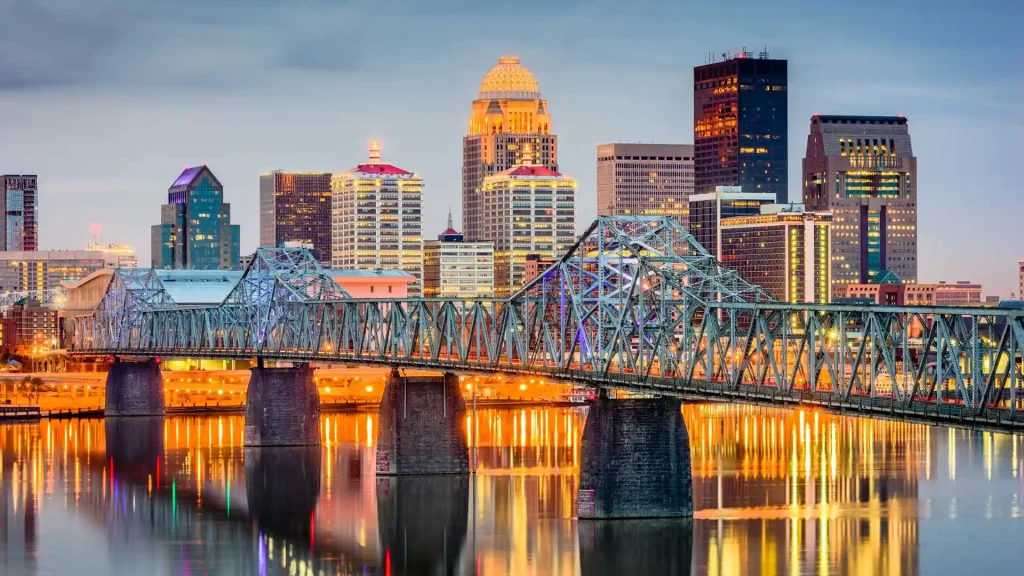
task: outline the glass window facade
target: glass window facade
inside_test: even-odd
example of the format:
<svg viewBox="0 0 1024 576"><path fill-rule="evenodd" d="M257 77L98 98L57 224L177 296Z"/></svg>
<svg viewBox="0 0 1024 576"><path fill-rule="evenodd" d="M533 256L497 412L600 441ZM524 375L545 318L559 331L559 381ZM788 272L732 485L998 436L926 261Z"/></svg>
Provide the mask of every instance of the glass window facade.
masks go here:
<svg viewBox="0 0 1024 576"><path fill-rule="evenodd" d="M38 249L37 205L38 195L37 177L33 175L2 175L0 179L2 186L0 199L3 203L0 221L0 250L11 251L32 251Z"/></svg>
<svg viewBox="0 0 1024 576"><path fill-rule="evenodd" d="M163 206L161 212L161 223L152 227L152 259L154 268L175 268L205 270L238 268L240 258L240 226L230 224L230 204L223 202L223 187L207 166L185 169L168 191L168 203Z"/></svg>
<svg viewBox="0 0 1024 576"><path fill-rule="evenodd" d="M287 242L297 242L313 246L313 254L323 265L330 266L332 259L331 234L331 204L332 193L330 173L295 173L278 171L260 176L260 245L266 247L278 247Z"/></svg>
<svg viewBox="0 0 1024 576"><path fill-rule="evenodd" d="M739 186L746 192L774 193L780 203L788 202L788 110L787 97L788 83L787 60L755 58L742 54L733 59L694 68L694 83L695 192L699 194L713 191L715 186Z"/></svg>

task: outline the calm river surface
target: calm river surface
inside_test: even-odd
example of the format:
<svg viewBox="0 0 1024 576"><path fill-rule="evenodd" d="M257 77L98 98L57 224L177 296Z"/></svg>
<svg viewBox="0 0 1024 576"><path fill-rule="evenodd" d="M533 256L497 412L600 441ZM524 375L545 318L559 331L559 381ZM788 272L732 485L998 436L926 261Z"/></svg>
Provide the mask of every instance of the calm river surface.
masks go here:
<svg viewBox="0 0 1024 576"><path fill-rule="evenodd" d="M586 409L481 409L478 476L377 479L373 476L376 414L333 414L322 417L322 448L244 450L242 416L178 417L155 419L54 421L0 426L0 574L142 574L146 575L239 574L865 574L1020 574L1024 569L1024 444L1019 436L793 411L738 406L688 405L683 408L691 439L696 517L689 521L577 522L574 518L580 437Z"/></svg>

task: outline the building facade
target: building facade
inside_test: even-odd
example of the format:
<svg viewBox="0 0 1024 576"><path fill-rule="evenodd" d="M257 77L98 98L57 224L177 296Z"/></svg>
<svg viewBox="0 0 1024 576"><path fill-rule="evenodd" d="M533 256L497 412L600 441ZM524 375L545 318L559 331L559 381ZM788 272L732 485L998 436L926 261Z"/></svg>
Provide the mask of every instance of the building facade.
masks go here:
<svg viewBox="0 0 1024 576"><path fill-rule="evenodd" d="M41 352L58 348L60 337L60 320L58 310L48 306L42 306L38 301L31 299L24 299L13 306L7 311L6 315L9 322L8 326L14 331L13 345L25 354Z"/></svg>
<svg viewBox="0 0 1024 576"><path fill-rule="evenodd" d="M688 230L703 247L712 255L721 260L721 237L719 224L723 219L740 216L755 216L760 214L762 205L775 204L775 195L768 193L745 193L739 186L717 186L713 192L693 195L689 198Z"/></svg>
<svg viewBox="0 0 1024 576"><path fill-rule="evenodd" d="M543 100L535 76L514 57L503 57L485 76L472 106L467 135L463 140L463 211L462 216L463 232L467 241L495 240L485 234L485 221L494 215L484 213L482 187L485 178L517 166L522 161L524 148L529 147L537 164L553 171L558 171L557 137L551 133L551 120L547 102Z"/></svg>
<svg viewBox="0 0 1024 576"><path fill-rule="evenodd" d="M739 186L744 192L773 193L779 203L788 203L788 147L787 60L769 59L766 51L757 58L745 51L727 60L696 67L694 71L694 131L695 183L696 193L710 193L717 186Z"/></svg>
<svg viewBox="0 0 1024 576"><path fill-rule="evenodd" d="M373 142L370 151L369 162L332 177L332 267L362 270L402 270L414 276L414 281L409 287L409 296L419 296L422 292L423 266L422 201L423 181L417 174L380 161L380 148Z"/></svg>
<svg viewBox="0 0 1024 576"><path fill-rule="evenodd" d="M152 227L151 235L152 251L152 267L158 269L181 269L202 270L235 269L240 261L240 226L230 224L230 205L224 202L224 191L223 186L208 167L203 165L185 169L168 189L168 203L161 207L161 223Z"/></svg>
<svg viewBox="0 0 1024 576"><path fill-rule="evenodd" d="M844 295L846 299L859 299L879 304L929 306L974 306L982 304L982 285L967 281L960 281L953 283L941 282L934 284L853 284L844 285Z"/></svg>
<svg viewBox="0 0 1024 576"><path fill-rule="evenodd" d="M93 243L88 245L85 251L103 253L116 262L116 268L135 268L138 264L135 250L131 246L118 244L109 244Z"/></svg>
<svg viewBox="0 0 1024 576"><path fill-rule="evenodd" d="M1016 295L1018 299L1024 300L1024 259L1019 261L1019 284L1018 291Z"/></svg>
<svg viewBox="0 0 1024 576"><path fill-rule="evenodd" d="M0 251L31 251L38 250L39 243L38 232L38 180L36 175L1 175L0 180L2 184L2 218L0 218Z"/></svg>
<svg viewBox="0 0 1024 576"><path fill-rule="evenodd" d="M830 235L832 215L806 212L800 204L764 205L759 215L722 218L720 225L721 260L724 265L736 271L746 280L762 287L775 299L788 302L825 303L830 302Z"/></svg>
<svg viewBox="0 0 1024 576"><path fill-rule="evenodd" d="M803 166L804 179L803 196L808 210L833 212L832 243L833 295L839 297L845 293L845 285L875 283L878 276L891 272L905 284L917 283L917 161L913 154L907 120L898 116L833 116L815 115L812 119Z"/></svg>
<svg viewBox="0 0 1024 576"><path fill-rule="evenodd" d="M575 240L575 204L577 184L574 178L545 167L534 165L528 148L521 165L485 178L481 194L483 213L487 215L483 231L485 237L494 238L494 284L496 297L506 297L519 289L526 282L526 264L528 255L535 255L542 259L556 259L571 247Z"/></svg>
<svg viewBox="0 0 1024 576"><path fill-rule="evenodd" d="M688 199L694 192L694 178L693 145L679 144L640 144L614 143L597 146L597 187L598 215L635 215L668 216L675 218L685 226L688 215Z"/></svg>
<svg viewBox="0 0 1024 576"><path fill-rule="evenodd" d="M331 223L332 219L332 177L331 173L274 171L260 176L260 247L281 247L285 242L296 241L312 245L314 255L323 265L330 266L332 261Z"/></svg>
<svg viewBox="0 0 1024 576"><path fill-rule="evenodd" d="M98 251L76 251L58 250L56 251L34 251L0 252L0 292L42 291L57 288L63 280L79 280L98 270L119 268L121 263L119 255L110 252Z"/></svg>
<svg viewBox="0 0 1024 576"><path fill-rule="evenodd" d="M448 228L438 236L437 240L429 240L424 243L424 285L423 296L431 298L459 298L492 297L494 292L494 244L490 242L466 242L463 236L452 227L452 219L449 213Z"/></svg>

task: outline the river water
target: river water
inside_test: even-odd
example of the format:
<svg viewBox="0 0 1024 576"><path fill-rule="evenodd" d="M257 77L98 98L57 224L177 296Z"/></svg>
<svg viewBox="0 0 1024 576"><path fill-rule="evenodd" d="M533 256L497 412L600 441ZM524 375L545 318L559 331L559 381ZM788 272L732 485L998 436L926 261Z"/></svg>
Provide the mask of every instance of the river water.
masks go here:
<svg viewBox="0 0 1024 576"><path fill-rule="evenodd" d="M46 421L0 427L0 574L170 574L692 574L1020 574L1024 569L1024 447L1019 436L831 415L819 412L718 405L688 405L683 408L692 446L695 519L680 521L578 522L574 518L580 440L586 409L492 409L479 411L478 474L474 477L374 478L375 413L323 415L321 448L244 450L242 416L174 417L155 419Z"/></svg>

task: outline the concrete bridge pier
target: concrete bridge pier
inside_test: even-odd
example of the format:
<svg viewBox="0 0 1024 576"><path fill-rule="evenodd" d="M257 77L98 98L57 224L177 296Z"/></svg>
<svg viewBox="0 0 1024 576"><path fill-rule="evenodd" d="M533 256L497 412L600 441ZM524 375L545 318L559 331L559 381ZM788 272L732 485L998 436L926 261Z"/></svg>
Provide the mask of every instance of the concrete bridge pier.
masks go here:
<svg viewBox="0 0 1024 576"><path fill-rule="evenodd" d="M578 515L580 519L641 518L668 518L693 516L692 480L688 434L681 413L681 400L673 398L611 400L603 391L599 398L589 409L581 443L581 458L578 500Z"/></svg>
<svg viewBox="0 0 1024 576"><path fill-rule="evenodd" d="M159 364L153 359L140 362L116 359L110 366L106 381L106 393L105 416L109 417L122 416L162 416L165 412L165 405L162 376Z"/></svg>
<svg viewBox="0 0 1024 576"><path fill-rule="evenodd" d="M314 370L309 364L298 364L292 367L276 368L263 367L262 363L252 369L247 392L245 420L244 445L248 447L267 446L311 446L320 444L319 424L320 414L318 391L313 378Z"/></svg>
<svg viewBox="0 0 1024 576"><path fill-rule="evenodd" d="M380 405L376 462L376 474L381 475L445 474L467 474L469 470L469 452L464 426L466 419L466 408L458 377L452 373L446 373L442 376L418 377L406 377L393 370L385 389Z"/></svg>

